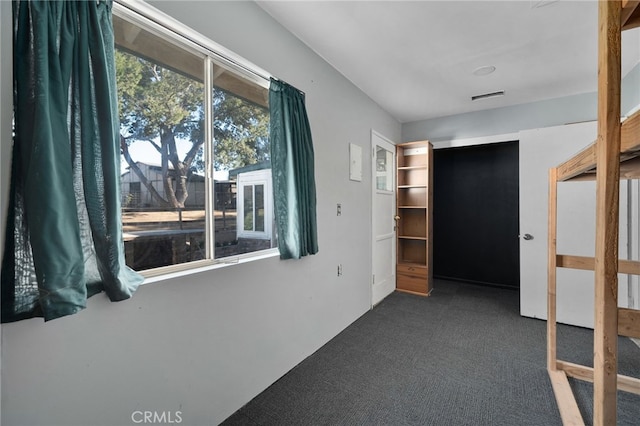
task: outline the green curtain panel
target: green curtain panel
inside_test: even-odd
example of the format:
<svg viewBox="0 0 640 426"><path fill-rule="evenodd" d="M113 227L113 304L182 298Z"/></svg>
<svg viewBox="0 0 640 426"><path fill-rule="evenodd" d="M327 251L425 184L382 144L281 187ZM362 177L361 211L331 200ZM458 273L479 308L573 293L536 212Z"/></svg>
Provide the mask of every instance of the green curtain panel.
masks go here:
<svg viewBox="0 0 640 426"><path fill-rule="evenodd" d="M103 290L112 301L130 298L143 278L125 265L120 208L120 155L118 142L119 128L114 58L114 44L110 1L13 1L14 33L14 116L15 124L10 201L2 269L2 323L41 315L46 321L75 313L85 308L87 298Z"/></svg>
<svg viewBox="0 0 640 426"><path fill-rule="evenodd" d="M270 116L270 137L272 172L274 199L274 210L278 232L278 245L281 259L297 258L318 252L316 209L316 194L314 172L314 152L311 132L305 106L305 96L299 90L281 81L271 79L269 96Z"/></svg>

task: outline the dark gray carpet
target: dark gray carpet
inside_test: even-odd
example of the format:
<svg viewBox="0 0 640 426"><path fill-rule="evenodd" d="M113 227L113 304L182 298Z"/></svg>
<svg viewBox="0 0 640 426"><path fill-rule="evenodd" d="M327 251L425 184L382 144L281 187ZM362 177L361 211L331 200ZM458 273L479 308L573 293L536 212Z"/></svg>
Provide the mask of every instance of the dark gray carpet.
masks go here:
<svg viewBox="0 0 640 426"><path fill-rule="evenodd" d="M226 420L223 425L539 425L560 425L561 421L546 369L546 322L519 317L519 294L515 291L470 285L447 281L436 281L433 295L427 298L400 293L394 293ZM558 326L558 355L560 359L592 366L592 331L575 327ZM621 373L640 378L640 349L628 339L619 339L619 365ZM618 425L640 425L640 396L618 392ZM571 381L585 420L590 425L592 417L592 384L579 381Z"/></svg>

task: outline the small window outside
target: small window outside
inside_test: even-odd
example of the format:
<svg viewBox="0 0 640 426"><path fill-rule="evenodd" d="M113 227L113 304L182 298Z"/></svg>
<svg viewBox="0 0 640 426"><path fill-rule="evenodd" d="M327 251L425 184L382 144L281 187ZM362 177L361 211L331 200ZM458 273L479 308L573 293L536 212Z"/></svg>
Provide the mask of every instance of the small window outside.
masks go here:
<svg viewBox="0 0 640 426"><path fill-rule="evenodd" d="M238 206L238 215L237 228L239 231L239 238L245 238L254 240L254 244L261 244L265 246L271 244L275 237L272 231L274 228L272 212L273 210L273 203L271 195L271 169L264 169L256 171L241 173L238 178L238 186L240 189L239 197L241 201Z"/></svg>

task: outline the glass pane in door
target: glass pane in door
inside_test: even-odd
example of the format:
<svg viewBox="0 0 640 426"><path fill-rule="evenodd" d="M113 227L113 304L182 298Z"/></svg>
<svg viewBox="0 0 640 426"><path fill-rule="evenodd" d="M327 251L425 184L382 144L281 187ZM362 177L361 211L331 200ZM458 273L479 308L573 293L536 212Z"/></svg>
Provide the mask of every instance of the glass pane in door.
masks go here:
<svg viewBox="0 0 640 426"><path fill-rule="evenodd" d="M388 191L393 191L393 153L382 147L376 145L376 186L377 190Z"/></svg>

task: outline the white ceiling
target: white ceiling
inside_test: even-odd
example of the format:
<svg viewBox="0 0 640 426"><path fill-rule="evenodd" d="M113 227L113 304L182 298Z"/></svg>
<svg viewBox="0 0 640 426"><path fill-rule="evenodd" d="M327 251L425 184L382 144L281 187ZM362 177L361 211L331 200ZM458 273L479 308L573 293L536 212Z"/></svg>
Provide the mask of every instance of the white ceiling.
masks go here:
<svg viewBox="0 0 640 426"><path fill-rule="evenodd" d="M258 1L261 7L399 121L406 122L531 102L570 95L597 91L597 5L595 1L477 1ZM623 76L640 61L640 28L623 32ZM505 90L503 97L471 101L471 96ZM480 66L494 65L496 71L486 76L475 76L472 72Z"/></svg>

